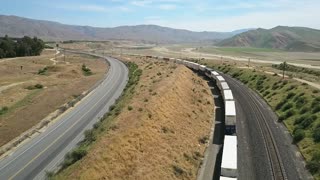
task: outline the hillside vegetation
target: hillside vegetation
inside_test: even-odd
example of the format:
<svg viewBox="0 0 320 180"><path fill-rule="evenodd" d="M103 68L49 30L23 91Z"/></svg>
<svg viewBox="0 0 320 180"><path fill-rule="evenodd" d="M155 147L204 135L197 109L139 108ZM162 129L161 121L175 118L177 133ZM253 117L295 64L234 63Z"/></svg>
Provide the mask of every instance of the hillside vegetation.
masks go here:
<svg viewBox="0 0 320 180"><path fill-rule="evenodd" d="M304 51L311 52L320 51L320 30L302 27L294 27L278 26L271 29L262 29L260 28L255 30L251 30L234 36L228 39L223 40L218 44L219 46L240 47L246 47L267 48L280 49L284 50L293 51Z"/></svg>
<svg viewBox="0 0 320 180"><path fill-rule="evenodd" d="M283 79L277 75L266 74L262 72L250 69L238 68L232 65L222 64L208 64L212 67L230 75L239 80L260 94L273 109L279 117L278 121L284 123L293 137L293 143L296 143L300 149L307 162L307 167L312 174L317 178L320 178L320 91L309 86L309 85L290 79Z"/></svg>
<svg viewBox="0 0 320 180"><path fill-rule="evenodd" d="M137 63L141 73L140 80L129 83L123 95L118 101L116 105L110 108L111 112L95 127L94 135L95 139L90 148L86 149L83 158L54 176L53 179L195 179L197 174L198 169L202 160L212 125L212 120L214 108L212 95L206 82L184 66L174 64L155 60L149 60L130 57L130 61Z"/></svg>

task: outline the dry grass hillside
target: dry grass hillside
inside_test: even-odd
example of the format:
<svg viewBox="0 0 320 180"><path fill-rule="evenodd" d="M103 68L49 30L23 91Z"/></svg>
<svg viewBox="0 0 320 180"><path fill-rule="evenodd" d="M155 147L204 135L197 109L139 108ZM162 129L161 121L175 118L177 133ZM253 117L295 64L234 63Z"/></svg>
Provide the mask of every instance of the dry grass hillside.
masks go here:
<svg viewBox="0 0 320 180"><path fill-rule="evenodd" d="M206 82L184 66L153 60L135 59L132 57L126 60L135 61L143 71L142 75L129 102L113 122L112 128L110 130L103 132L92 146L85 157L60 173L54 178L59 179L195 179L200 164L202 160L208 137L212 124L214 108L212 95Z"/></svg>
<svg viewBox="0 0 320 180"><path fill-rule="evenodd" d="M50 113L61 107L61 105L70 101L85 91L89 89L99 80L101 80L107 69L107 65L104 61L88 56L67 54L66 62L62 61L65 60L59 55L55 65L53 65L54 61L49 60L54 57L55 51L45 51L41 56L33 57L26 57L10 59L5 59L0 61L0 109L8 108L0 113L0 146L13 139L39 122ZM82 71L82 64L86 64L91 70L93 74L89 76L85 76ZM42 74L37 74L42 70L46 67ZM20 66L23 66L22 71Z"/></svg>

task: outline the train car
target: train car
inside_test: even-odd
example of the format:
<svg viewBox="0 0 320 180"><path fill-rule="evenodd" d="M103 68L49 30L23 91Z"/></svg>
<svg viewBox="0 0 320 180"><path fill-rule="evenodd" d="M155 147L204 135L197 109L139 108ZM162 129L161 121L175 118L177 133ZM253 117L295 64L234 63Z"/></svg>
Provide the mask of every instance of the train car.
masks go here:
<svg viewBox="0 0 320 180"><path fill-rule="evenodd" d="M227 90L221 90L222 92L223 97L224 101L230 101L234 100L234 98L231 90L229 89Z"/></svg>
<svg viewBox="0 0 320 180"><path fill-rule="evenodd" d="M169 61L170 59L166 57L161 58L166 61Z"/></svg>
<svg viewBox="0 0 320 180"><path fill-rule="evenodd" d="M215 71L211 71L211 75L214 76L219 76L219 73Z"/></svg>
<svg viewBox="0 0 320 180"><path fill-rule="evenodd" d="M176 59L176 63L178 64L182 64L183 60L179 59Z"/></svg>
<svg viewBox="0 0 320 180"><path fill-rule="evenodd" d="M200 64L199 69L200 71L204 72L206 67L207 66L201 65Z"/></svg>
<svg viewBox="0 0 320 180"><path fill-rule="evenodd" d="M213 69L206 67L205 70L205 74L208 78L212 78L211 73L212 70L213 72Z"/></svg>
<svg viewBox="0 0 320 180"><path fill-rule="evenodd" d="M237 178L238 174L237 169L237 136L230 136L226 135L224 141L222 157L221 168L221 177L232 178Z"/></svg>
<svg viewBox="0 0 320 180"><path fill-rule="evenodd" d="M225 101L225 134L230 135L236 134L236 114L235 101L231 100L233 101Z"/></svg>
<svg viewBox="0 0 320 180"><path fill-rule="evenodd" d="M224 78L221 76L216 76L217 81L221 82L219 83L226 82Z"/></svg>
<svg viewBox="0 0 320 180"><path fill-rule="evenodd" d="M226 90L230 89L230 88L227 82L221 82L220 84L220 88L219 86L220 90Z"/></svg>
<svg viewBox="0 0 320 180"><path fill-rule="evenodd" d="M170 63L171 62L175 62L175 58L169 58Z"/></svg>
<svg viewBox="0 0 320 180"><path fill-rule="evenodd" d="M193 63L194 69L194 70L198 71L196 70L199 70L199 66L201 66L197 63Z"/></svg>

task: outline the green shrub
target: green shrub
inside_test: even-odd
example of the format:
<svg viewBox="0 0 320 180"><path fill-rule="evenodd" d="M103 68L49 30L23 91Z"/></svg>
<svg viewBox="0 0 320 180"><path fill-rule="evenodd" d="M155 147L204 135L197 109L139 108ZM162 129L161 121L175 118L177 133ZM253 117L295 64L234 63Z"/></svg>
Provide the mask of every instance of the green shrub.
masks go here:
<svg viewBox="0 0 320 180"><path fill-rule="evenodd" d="M297 143L302 140L305 136L305 132L301 129L296 129L293 133L293 142L296 143Z"/></svg>
<svg viewBox="0 0 320 180"><path fill-rule="evenodd" d="M289 100L296 95L295 93L291 92L289 93L288 94L286 97L287 100Z"/></svg>
<svg viewBox="0 0 320 180"><path fill-rule="evenodd" d="M84 140L85 142L89 142L90 143L95 141L96 139L96 135L95 137L94 130L92 129L90 130L86 130L84 133L85 137Z"/></svg>
<svg viewBox="0 0 320 180"><path fill-rule="evenodd" d="M305 96L301 96L297 98L295 106L298 108L303 107L307 102L307 100Z"/></svg>
<svg viewBox="0 0 320 180"><path fill-rule="evenodd" d="M288 103L286 104L282 107L282 111L286 111L292 108L293 106L293 104L292 103Z"/></svg>
<svg viewBox="0 0 320 180"><path fill-rule="evenodd" d="M111 105L109 108L109 111L113 111L111 110L115 109L115 105Z"/></svg>
<svg viewBox="0 0 320 180"><path fill-rule="evenodd" d="M301 114L305 114L305 113L310 111L310 108L305 106L304 108L303 106L299 113Z"/></svg>
<svg viewBox="0 0 320 180"><path fill-rule="evenodd" d="M3 106L5 107L0 108L0 115L2 115L6 113L9 109L7 106Z"/></svg>
<svg viewBox="0 0 320 180"><path fill-rule="evenodd" d="M289 91L297 87L295 86L297 85L291 85L285 90Z"/></svg>
<svg viewBox="0 0 320 180"><path fill-rule="evenodd" d="M309 118L308 117L307 115L303 115L298 117L297 117L294 122L294 125L299 124L305 119Z"/></svg>
<svg viewBox="0 0 320 180"><path fill-rule="evenodd" d="M284 104L287 103L285 101L281 101L276 105L275 110L277 110L281 109Z"/></svg>
<svg viewBox="0 0 320 180"><path fill-rule="evenodd" d="M291 109L289 110L285 113L285 119L286 119L294 115L295 113L295 111Z"/></svg>
<svg viewBox="0 0 320 180"><path fill-rule="evenodd" d="M31 85L26 87L26 89L31 90L38 89L42 89L43 87L43 85L39 84L34 85L33 86Z"/></svg>
<svg viewBox="0 0 320 180"><path fill-rule="evenodd" d="M200 138L199 139L199 143L204 144L206 144L208 142L209 138L208 136L204 136Z"/></svg>
<svg viewBox="0 0 320 180"><path fill-rule="evenodd" d="M301 125L304 129L310 126L317 118L317 116L313 115L311 116L309 116L302 121L302 123L300 123Z"/></svg>
<svg viewBox="0 0 320 180"><path fill-rule="evenodd" d="M320 105L319 104L312 109L312 113L315 113L320 112Z"/></svg>
<svg viewBox="0 0 320 180"><path fill-rule="evenodd" d="M319 92L319 90L313 90L313 91L311 92L315 94Z"/></svg>
<svg viewBox="0 0 320 180"><path fill-rule="evenodd" d="M83 73L85 76L89 76L93 74L90 68L89 68L84 64L83 63L82 68Z"/></svg>
<svg viewBox="0 0 320 180"><path fill-rule="evenodd" d="M42 69L40 69L38 70L38 74L41 75L46 75L47 73L48 68L46 67Z"/></svg>
<svg viewBox="0 0 320 180"><path fill-rule="evenodd" d="M36 84L34 87L38 89L42 89L43 87L43 85L41 84Z"/></svg>
<svg viewBox="0 0 320 180"><path fill-rule="evenodd" d="M177 176L182 176L185 172L183 169L178 166L174 165L173 166L174 174Z"/></svg>
<svg viewBox="0 0 320 180"><path fill-rule="evenodd" d="M318 143L319 141L320 143L320 127L318 127L314 129L313 132L312 136L313 136L314 141Z"/></svg>
<svg viewBox="0 0 320 180"><path fill-rule="evenodd" d="M320 162L320 151L318 150L316 151L312 154L312 159L310 160Z"/></svg>
<svg viewBox="0 0 320 180"><path fill-rule="evenodd" d="M317 174L315 173L319 172L320 168L320 163L316 161L307 161L306 167L310 172L312 174Z"/></svg>
<svg viewBox="0 0 320 180"><path fill-rule="evenodd" d="M79 147L73 150L73 151L66 154L64 162L62 164L62 169L66 168L67 167L81 159L87 154L87 150L82 148L79 148Z"/></svg>
<svg viewBox="0 0 320 180"><path fill-rule="evenodd" d="M132 106L128 106L128 110L130 111L134 108Z"/></svg>

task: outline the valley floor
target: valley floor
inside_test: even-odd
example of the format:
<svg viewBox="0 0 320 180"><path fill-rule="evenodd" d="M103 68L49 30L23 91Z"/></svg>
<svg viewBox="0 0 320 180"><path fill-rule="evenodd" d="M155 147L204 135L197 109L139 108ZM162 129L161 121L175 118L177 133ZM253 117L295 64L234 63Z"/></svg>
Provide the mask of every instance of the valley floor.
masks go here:
<svg viewBox="0 0 320 180"><path fill-rule="evenodd" d="M38 123L49 114L75 98L85 91L89 90L93 85L103 77L107 69L107 64L102 60L88 56L71 54L67 53L65 62L63 55L59 54L52 50L45 50L41 56L15 58L9 59L0 59L0 109L2 110L0 114L0 146L15 138ZM89 76L84 76L82 69L83 64L90 68L93 74ZM38 74L39 70L43 70L43 74Z"/></svg>

